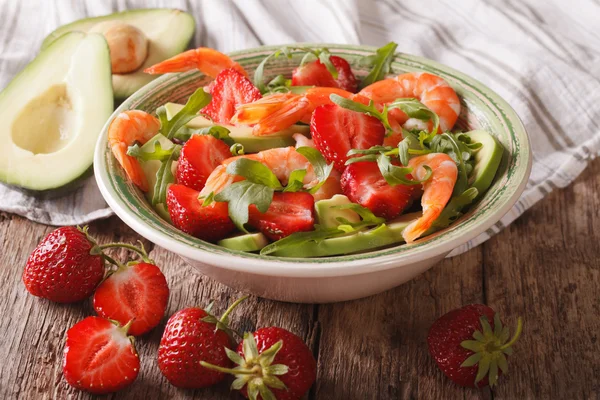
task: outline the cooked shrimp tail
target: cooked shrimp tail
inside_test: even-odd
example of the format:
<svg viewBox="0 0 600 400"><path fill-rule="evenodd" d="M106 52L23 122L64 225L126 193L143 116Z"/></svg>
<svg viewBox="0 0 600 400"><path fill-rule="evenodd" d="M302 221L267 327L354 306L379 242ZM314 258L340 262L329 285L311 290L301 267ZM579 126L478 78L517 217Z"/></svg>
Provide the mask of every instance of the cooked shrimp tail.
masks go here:
<svg viewBox="0 0 600 400"><path fill-rule="evenodd" d="M189 50L145 69L144 72L150 74L160 74L176 72L183 72L193 70L198 70L211 77L214 78L224 69L233 68L248 77L248 75L244 68L226 55L214 49L203 47Z"/></svg>
<svg viewBox="0 0 600 400"><path fill-rule="evenodd" d="M142 168L137 159L127 154L128 147L132 145L136 142L143 144L158 133L160 126L159 120L153 116L145 112L138 110L130 110L121 113L111 122L108 132L108 142L113 154L132 182L144 192L148 191L149 187L147 179Z"/></svg>
<svg viewBox="0 0 600 400"><path fill-rule="evenodd" d="M421 180L425 178L427 171L423 166L427 166L431 169L432 173L429 179L423 183L423 195L421 201L423 211L423 215L405 228L402 234L407 243L411 243L423 235L432 225L434 221L438 218L451 197L458 174L458 170L455 163L447 154L441 153L433 153L416 157L409 161L408 167L413 168L413 176L417 179Z"/></svg>

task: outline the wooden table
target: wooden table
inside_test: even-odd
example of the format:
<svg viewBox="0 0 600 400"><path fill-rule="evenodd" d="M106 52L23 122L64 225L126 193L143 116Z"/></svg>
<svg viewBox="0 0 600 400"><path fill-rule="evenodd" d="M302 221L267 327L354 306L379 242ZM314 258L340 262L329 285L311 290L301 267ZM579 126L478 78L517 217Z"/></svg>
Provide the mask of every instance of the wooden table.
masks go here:
<svg viewBox="0 0 600 400"><path fill-rule="evenodd" d="M600 161L595 161L570 188L552 193L511 226L485 244L462 255L445 261L411 282L379 295L356 301L326 305L288 304L252 297L232 315L237 330L252 330L256 327L275 325L289 329L304 338L318 359L318 377L308 399L454 399L458 398L533 399L592 399L600 396L600 200ZM53 229L12 215L0 214L0 339L0 399L87 398L91 396L68 387L61 375L62 353L66 329L93 312L89 301L73 305L59 305L28 295L21 281L21 273L28 254L43 237ZM427 353L426 334L435 318L450 310L471 303L485 303L500 312L506 322L514 326L517 316L524 316L525 330L509 361L510 372L495 390L461 389L443 376ZM179 309L190 306L204 306L212 299L216 300L215 311L222 312L226 305L242 294L198 274L175 255L146 242L151 255L166 274L171 290L168 311L160 326L136 342L142 362L141 372L134 385L111 398L152 399L207 399L241 398L228 390L229 381L207 390L186 391L173 388L160 373L156 363L157 349L167 317ZM91 231L101 242L138 240L137 236L117 217L91 224Z"/></svg>

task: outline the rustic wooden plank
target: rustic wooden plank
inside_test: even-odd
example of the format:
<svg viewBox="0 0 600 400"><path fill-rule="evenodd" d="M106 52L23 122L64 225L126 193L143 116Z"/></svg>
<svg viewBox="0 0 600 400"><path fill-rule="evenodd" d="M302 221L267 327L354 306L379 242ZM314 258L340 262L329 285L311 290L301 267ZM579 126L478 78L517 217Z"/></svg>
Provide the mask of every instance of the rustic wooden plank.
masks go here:
<svg viewBox="0 0 600 400"><path fill-rule="evenodd" d="M523 217L485 245L485 284L488 303L514 324L518 315L524 316L524 335L516 346L510 373L498 387L495 399L529 398L592 399L600 395L598 380L600 373L600 342L597 337L600 330L600 249L597 241L600 236L600 160L596 160L568 189L553 193L528 212Z"/></svg>
<svg viewBox="0 0 600 400"><path fill-rule="evenodd" d="M89 300L77 305L59 305L28 295L20 280L23 267L29 253L35 246L52 228L30 222L20 217L0 214L0 241L2 248L0 255L0 309L0 336L5 344L0 348L0 398L60 398L87 399L92 397L69 387L62 377L61 369L64 340L67 329L78 321L93 313ZM142 364L138 380L130 388L110 397L115 399L124 398L145 398L210 399L239 398L237 394L231 394L228 387L230 380L210 389L192 391L180 390L171 386L161 374L156 363L158 345L168 316L180 309L191 306L206 306L211 299L215 300L215 312L222 313L227 305L242 294L198 274L179 257L163 249L145 242L151 256L166 275L171 291L167 314L159 326L150 333L136 341ZM303 337L313 349L316 344L317 323L313 319L314 307L309 305L282 303L251 297L234 312L232 326L241 331L253 331L256 327L274 325L281 326ZM115 217L91 224L91 232L102 243L113 241L134 241L140 238Z"/></svg>

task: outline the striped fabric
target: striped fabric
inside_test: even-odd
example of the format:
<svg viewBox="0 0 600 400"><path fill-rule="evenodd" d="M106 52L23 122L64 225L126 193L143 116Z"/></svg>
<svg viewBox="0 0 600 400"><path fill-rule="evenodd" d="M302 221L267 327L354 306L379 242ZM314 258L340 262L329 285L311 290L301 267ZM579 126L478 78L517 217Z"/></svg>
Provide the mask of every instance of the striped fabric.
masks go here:
<svg viewBox="0 0 600 400"><path fill-rule="evenodd" d="M196 44L215 48L225 52L268 44L281 44L305 41L381 45L393 40L398 43L400 51L433 59L469 74L499 93L514 107L526 126L532 142L534 162L531 177L525 192L513 209L489 231L452 253L458 254L481 243L508 225L526 210L553 190L569 185L600 151L600 32L596 29L600 13L599 0L547 1L521 1L485 2L477 0L446 1L418 0L395 1L341 0L320 1L312 0L167 1L97 0L78 1L58 0L41 2L32 0L14 1L0 0L0 12L3 22L0 26L0 87L4 87L13 76L33 58L45 35L60 25L80 18L140 7L177 7L191 12L197 20ZM83 223L110 215L91 178L79 191L55 200L36 199L4 187L0 187L0 209L22 215L39 222L57 225Z"/></svg>

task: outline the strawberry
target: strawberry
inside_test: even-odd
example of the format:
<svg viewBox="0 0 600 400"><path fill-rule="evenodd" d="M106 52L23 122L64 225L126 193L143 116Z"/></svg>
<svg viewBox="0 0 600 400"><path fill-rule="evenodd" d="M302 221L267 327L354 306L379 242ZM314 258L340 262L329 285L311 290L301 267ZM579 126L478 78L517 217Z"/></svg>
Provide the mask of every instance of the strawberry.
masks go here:
<svg viewBox="0 0 600 400"><path fill-rule="evenodd" d="M193 135L185 144L182 148L178 161L176 175L178 183L199 191L203 188L208 177L213 170L224 160L232 156L228 145L211 135Z"/></svg>
<svg viewBox="0 0 600 400"><path fill-rule="evenodd" d="M237 352L228 352L228 357L235 363L239 365L234 369L216 367L206 362L200 363L205 367L235 375L236 379L231 385L232 389L240 390L243 395L252 400L263 399L298 400L306 394L316 379L316 362L311 351L301 338L284 329L276 327L260 328L254 333L245 333L243 342L239 344Z"/></svg>
<svg viewBox="0 0 600 400"><path fill-rule="evenodd" d="M133 343L133 338L127 336L127 326L121 327L106 319L92 316L84 319L76 324L67 331L67 337L64 352L63 373L68 384L78 389L87 391L96 394L103 394L118 391L130 385L137 377L140 367L140 361Z"/></svg>
<svg viewBox="0 0 600 400"><path fill-rule="evenodd" d="M347 153L352 149L367 149L373 146L382 144L385 136L385 129L382 123L374 117L368 116L366 114L345 109L333 104L318 106L312 116L310 127L311 133L315 146L323 155L328 162L333 162L338 171L343 172L345 168L345 163L348 159Z"/></svg>
<svg viewBox="0 0 600 400"><path fill-rule="evenodd" d="M332 87L339 88L353 93L357 91L357 81L348 62L343 58L336 56L330 56L330 60L338 73L338 78L335 80L325 65L318 60L307 63L294 69L292 76L292 86L309 86Z"/></svg>
<svg viewBox="0 0 600 400"><path fill-rule="evenodd" d="M208 387L221 381L225 375L221 372L207 369L200 365L200 361L207 361L216 366L229 368L232 364L228 358L225 349L232 349L231 331L227 326L227 317L235 307L248 297L243 297L231 305L219 320L208 311L195 307L183 309L174 314L168 321L158 349L158 366L162 373L173 386L192 389Z"/></svg>
<svg viewBox="0 0 600 400"><path fill-rule="evenodd" d="M130 326L129 333L134 336L142 335L158 325L166 310L169 294L169 290L165 276L156 265L146 262L134 262L120 267L105 280L100 285L95 292L93 300L93 306L99 316L116 321L123 325L133 320Z"/></svg>
<svg viewBox="0 0 600 400"><path fill-rule="evenodd" d="M387 219L391 219L399 215L412 201L414 191L418 190L418 186L400 185L393 186L388 184L379 169L376 162L372 161L363 161L353 163L347 166L343 173L340 181L343 192L352 202L357 203L369 209L376 215Z"/></svg>
<svg viewBox="0 0 600 400"><path fill-rule="evenodd" d="M38 245L31 254L26 263L22 278L26 288L33 295L62 303L78 302L90 296L104 276L104 261L94 242L89 238L84 230L79 230L74 227L61 227L48 234Z"/></svg>
<svg viewBox="0 0 600 400"><path fill-rule="evenodd" d="M235 226L228 216L228 204L225 202L214 202L206 206L202 206L202 200L198 200L199 192L195 190L179 184L171 184L167 191L167 205L170 217L174 226L186 233L206 241L215 242L225 237L235 229Z"/></svg>
<svg viewBox="0 0 600 400"><path fill-rule="evenodd" d="M261 213L254 204L249 207L249 222L250 226L255 227L272 240L276 241L293 233L303 231L309 231L314 229L314 199L312 195L307 192L276 192L266 213Z"/></svg>
<svg viewBox="0 0 600 400"><path fill-rule="evenodd" d="M509 328L503 326L498 314L488 306L480 304L471 304L449 312L436 320L430 329L427 339L430 353L443 373L458 385L472 387L494 386L502 373L506 373L508 368L506 356L512 354L512 346L518 338L522 330L522 321L519 317L516 331L513 337L509 342Z"/></svg>
<svg viewBox="0 0 600 400"><path fill-rule="evenodd" d="M215 123L230 124L230 120L236 111L236 106L252 102L262 97L260 92L249 79L235 69L225 69L219 73L213 82L209 85L208 89L212 97L211 101L201 112L208 115Z"/></svg>

